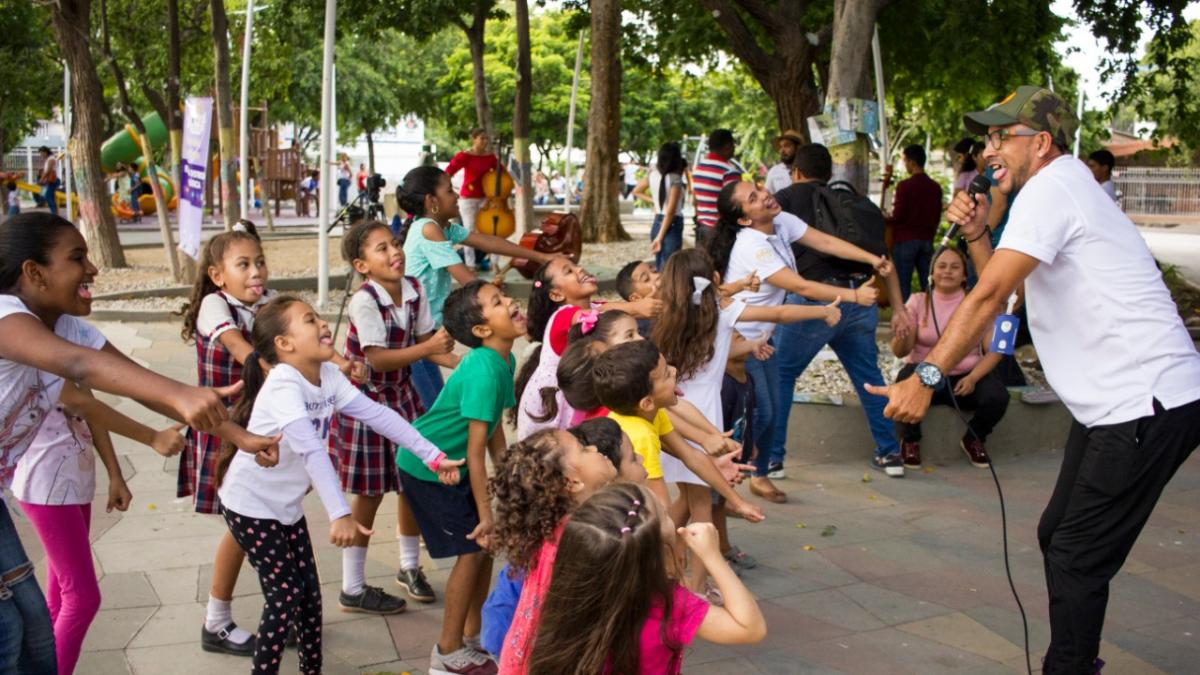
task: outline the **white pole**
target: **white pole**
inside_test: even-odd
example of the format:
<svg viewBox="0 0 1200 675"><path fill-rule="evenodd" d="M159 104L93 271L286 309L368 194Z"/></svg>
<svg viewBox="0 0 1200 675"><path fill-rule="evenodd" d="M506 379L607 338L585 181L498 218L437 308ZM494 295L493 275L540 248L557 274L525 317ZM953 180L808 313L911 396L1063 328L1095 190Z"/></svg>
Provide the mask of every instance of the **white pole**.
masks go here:
<svg viewBox="0 0 1200 675"><path fill-rule="evenodd" d="M581 29L577 51L574 70L574 75L570 98L568 123L566 143L565 179L568 186L568 193L564 197L564 203L569 205L571 201L569 197L570 192L569 187L572 183L572 154L576 107L582 60L585 34Z"/></svg>
<svg viewBox="0 0 1200 675"><path fill-rule="evenodd" d="M1086 94L1082 87L1084 82L1080 81L1079 84L1080 87L1077 111L1077 125L1074 142L1074 149L1073 154L1077 159L1080 155L1080 150L1082 123Z"/></svg>
<svg viewBox="0 0 1200 675"><path fill-rule="evenodd" d="M71 219L73 181L71 172L70 153L69 154L72 116L71 103L71 85L69 68L64 62L64 105L63 110L64 142L66 146L63 156L61 172L64 178L65 218Z"/></svg>
<svg viewBox="0 0 1200 675"><path fill-rule="evenodd" d="M336 0L325 0L325 14L322 79L320 160L318 238L318 310L324 309L328 299L329 284L328 254L329 246L328 233L330 208L334 192L331 178L333 105L333 67L336 13Z"/></svg>
<svg viewBox="0 0 1200 675"><path fill-rule="evenodd" d="M253 24L255 9L255 0L248 0L246 10L246 20L243 38L243 55L241 79L240 109L239 152L240 179L239 184L242 217L249 217L250 194L249 181L249 126L248 93L250 69L251 44L253 36Z"/></svg>

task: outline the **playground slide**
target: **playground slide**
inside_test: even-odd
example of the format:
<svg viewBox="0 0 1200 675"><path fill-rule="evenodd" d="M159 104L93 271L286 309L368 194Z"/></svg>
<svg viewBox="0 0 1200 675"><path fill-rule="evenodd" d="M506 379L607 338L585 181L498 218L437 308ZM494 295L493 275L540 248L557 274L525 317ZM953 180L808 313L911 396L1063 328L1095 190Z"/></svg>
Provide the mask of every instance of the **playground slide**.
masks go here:
<svg viewBox="0 0 1200 675"><path fill-rule="evenodd" d="M141 146L137 140L135 126L128 124L125 129L106 140L101 149L101 169L107 173L116 172L118 164L135 164L138 168L144 184L149 182ZM156 111L142 118L151 149L158 149L168 142L168 131ZM175 210L178 201L174 184L165 172L159 171L157 175L167 201L169 210ZM114 215L124 219L130 219L134 215L128 203L121 199L119 195L112 195L112 206ZM142 215L153 215L156 211L156 204L152 195L146 194L139 197L139 205Z"/></svg>
<svg viewBox="0 0 1200 675"><path fill-rule="evenodd" d="M16 181L17 188L18 190L28 192L40 196L42 191L42 186L21 181ZM59 207L65 207L66 201L65 194L60 191L56 193L56 201Z"/></svg>

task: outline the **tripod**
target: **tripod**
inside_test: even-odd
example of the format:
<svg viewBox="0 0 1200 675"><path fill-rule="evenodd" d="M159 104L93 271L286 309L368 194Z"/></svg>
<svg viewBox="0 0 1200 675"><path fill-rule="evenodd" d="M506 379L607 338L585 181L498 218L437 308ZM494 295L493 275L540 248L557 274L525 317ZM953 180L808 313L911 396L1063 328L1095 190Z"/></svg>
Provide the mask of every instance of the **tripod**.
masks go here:
<svg viewBox="0 0 1200 675"><path fill-rule="evenodd" d="M327 229L327 233L339 225L347 228L365 219L370 220L383 220L385 216L383 207L379 200L379 191L363 190L354 199L339 210Z"/></svg>

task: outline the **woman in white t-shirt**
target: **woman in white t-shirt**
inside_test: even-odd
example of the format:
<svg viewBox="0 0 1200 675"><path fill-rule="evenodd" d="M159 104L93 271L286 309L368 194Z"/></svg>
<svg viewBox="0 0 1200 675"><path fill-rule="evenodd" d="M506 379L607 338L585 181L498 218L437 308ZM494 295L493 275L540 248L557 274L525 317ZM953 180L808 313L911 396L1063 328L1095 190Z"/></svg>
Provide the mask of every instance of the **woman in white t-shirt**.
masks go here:
<svg viewBox="0 0 1200 675"><path fill-rule="evenodd" d="M651 251L655 256L655 271L660 271L668 258L682 247L682 236L684 225L682 210L687 188L684 177L687 167L679 142L667 142L660 147L656 165L647 177L642 179L633 190L634 197L651 203L655 216L651 233Z"/></svg>
<svg viewBox="0 0 1200 675"><path fill-rule="evenodd" d="M256 571L266 599L253 655L253 672L277 673L289 628L295 628L301 672L321 672L321 592L302 502L310 487L315 489L329 514L331 543L342 548L352 545L357 534L369 535L373 533L352 518L326 445L334 413L354 418L398 446L416 454L447 484L457 483L462 460L449 460L396 412L371 400L354 386L330 360L334 354L332 332L310 305L291 296L278 296L259 309L252 334L253 358L247 358L243 371L244 392L231 413L233 419L269 436L282 435L276 466L265 468L255 457L228 444L223 449L218 469L219 492L226 524ZM270 366L270 373L264 377L262 362Z"/></svg>
<svg viewBox="0 0 1200 675"><path fill-rule="evenodd" d="M727 279L740 279L755 270L762 280L757 291L747 290L735 295L748 305L775 306L783 304L788 292L827 302L837 299L866 306L876 304L877 292L872 283L851 289L810 281L798 274L791 244L798 242L807 247L835 257L869 264L884 276L892 275L894 270L890 262L849 243L813 228L794 215L783 211L773 196L767 190L745 180L725 185L717 197L719 218L715 234L707 249L716 269ZM775 411L781 400L777 356L763 361L748 359L746 369L755 382L756 404L754 426L757 439L752 439L760 450L750 488L752 493L774 502L786 502L786 496L773 485L767 476L770 449L772 445ZM775 324L760 321L740 321L736 329L748 340L770 340Z"/></svg>
<svg viewBox="0 0 1200 675"><path fill-rule="evenodd" d="M269 447L271 440L253 435L229 423L220 392L182 384L147 370L118 352L95 328L78 318L91 312L91 284L97 270L88 259L86 241L69 221L46 212L35 212L17 215L0 225L0 490L9 486L18 460L28 449L67 378L80 385L147 402L154 410L237 441L241 447L255 451ZM20 543L6 506L0 501L0 585L12 594L7 600L15 610L0 612L0 672L55 672L53 629L44 598L32 576L32 567Z"/></svg>

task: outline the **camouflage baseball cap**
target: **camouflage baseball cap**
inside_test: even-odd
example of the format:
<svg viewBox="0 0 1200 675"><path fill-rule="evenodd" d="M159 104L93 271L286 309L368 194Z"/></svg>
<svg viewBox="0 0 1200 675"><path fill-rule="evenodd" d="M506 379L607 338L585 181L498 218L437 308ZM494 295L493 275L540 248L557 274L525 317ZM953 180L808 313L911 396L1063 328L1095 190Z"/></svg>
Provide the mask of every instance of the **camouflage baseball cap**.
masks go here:
<svg viewBox="0 0 1200 675"><path fill-rule="evenodd" d="M964 125L971 134L986 135L989 127L1002 127L1020 123L1036 131L1047 131L1060 146L1067 147L1071 142L1078 126L1076 116L1063 99L1053 92L1045 88L1023 85L999 102L982 111L964 114Z"/></svg>

